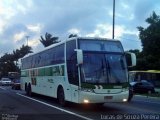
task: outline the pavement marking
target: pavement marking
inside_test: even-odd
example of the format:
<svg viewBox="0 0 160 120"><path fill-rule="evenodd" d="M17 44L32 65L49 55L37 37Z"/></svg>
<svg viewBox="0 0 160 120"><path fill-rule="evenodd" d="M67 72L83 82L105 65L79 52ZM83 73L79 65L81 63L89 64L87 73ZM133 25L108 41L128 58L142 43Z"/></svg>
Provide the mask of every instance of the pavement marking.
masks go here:
<svg viewBox="0 0 160 120"><path fill-rule="evenodd" d="M26 96L18 93L15 93L18 95L29 99L40 103L45 105L59 110L63 112L65 112L72 115L82 118L86 120L93 120L93 119L83 116L73 112L60 108L52 105L39 100L29 97Z"/></svg>
<svg viewBox="0 0 160 120"><path fill-rule="evenodd" d="M6 88L0 86L0 89L6 90Z"/></svg>

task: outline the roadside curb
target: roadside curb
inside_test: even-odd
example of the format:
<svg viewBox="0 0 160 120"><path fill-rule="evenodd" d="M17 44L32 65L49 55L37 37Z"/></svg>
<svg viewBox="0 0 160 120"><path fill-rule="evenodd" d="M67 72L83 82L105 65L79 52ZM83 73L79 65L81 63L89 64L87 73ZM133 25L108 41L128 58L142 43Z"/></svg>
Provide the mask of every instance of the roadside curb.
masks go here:
<svg viewBox="0 0 160 120"><path fill-rule="evenodd" d="M146 98L156 99L160 99L160 97L153 97L140 95L133 95L136 96Z"/></svg>

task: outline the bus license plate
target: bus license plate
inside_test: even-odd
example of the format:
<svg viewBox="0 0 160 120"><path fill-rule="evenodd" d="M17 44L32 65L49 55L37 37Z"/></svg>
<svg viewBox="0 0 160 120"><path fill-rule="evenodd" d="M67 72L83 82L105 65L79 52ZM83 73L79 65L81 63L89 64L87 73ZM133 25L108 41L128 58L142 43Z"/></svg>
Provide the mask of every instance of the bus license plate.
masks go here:
<svg viewBox="0 0 160 120"><path fill-rule="evenodd" d="M114 97L112 96L105 96L104 98L105 100L112 99Z"/></svg>

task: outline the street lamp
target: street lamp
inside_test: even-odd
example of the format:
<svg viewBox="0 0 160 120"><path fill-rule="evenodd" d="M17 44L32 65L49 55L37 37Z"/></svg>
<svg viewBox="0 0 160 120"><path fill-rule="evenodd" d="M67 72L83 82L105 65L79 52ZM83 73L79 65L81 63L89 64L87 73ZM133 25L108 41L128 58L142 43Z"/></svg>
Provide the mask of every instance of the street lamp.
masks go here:
<svg viewBox="0 0 160 120"><path fill-rule="evenodd" d="M114 31L115 19L115 0L113 0L113 27L112 31L113 29L112 34L112 39L114 39Z"/></svg>
<svg viewBox="0 0 160 120"><path fill-rule="evenodd" d="M31 36L26 36L27 40L27 47L28 45L28 38Z"/></svg>

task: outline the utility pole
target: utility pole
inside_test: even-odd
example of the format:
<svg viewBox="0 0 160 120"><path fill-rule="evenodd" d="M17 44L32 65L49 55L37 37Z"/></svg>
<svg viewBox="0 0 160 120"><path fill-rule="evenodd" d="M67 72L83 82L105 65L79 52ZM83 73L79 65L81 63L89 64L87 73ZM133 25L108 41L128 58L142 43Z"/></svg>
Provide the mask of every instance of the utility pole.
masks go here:
<svg viewBox="0 0 160 120"><path fill-rule="evenodd" d="M27 40L27 47L28 45L28 38L31 36L26 36Z"/></svg>
<svg viewBox="0 0 160 120"><path fill-rule="evenodd" d="M112 39L114 39L114 32L115 20L115 0L113 0L113 27L112 31L113 29L112 34Z"/></svg>

